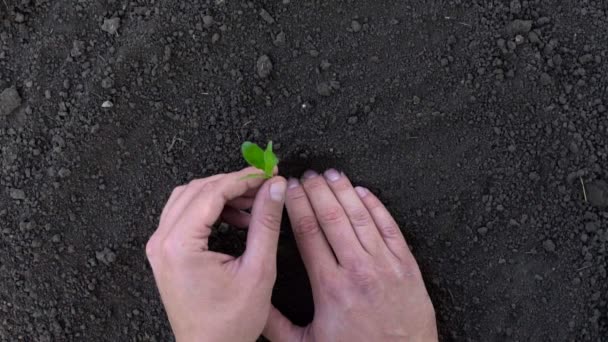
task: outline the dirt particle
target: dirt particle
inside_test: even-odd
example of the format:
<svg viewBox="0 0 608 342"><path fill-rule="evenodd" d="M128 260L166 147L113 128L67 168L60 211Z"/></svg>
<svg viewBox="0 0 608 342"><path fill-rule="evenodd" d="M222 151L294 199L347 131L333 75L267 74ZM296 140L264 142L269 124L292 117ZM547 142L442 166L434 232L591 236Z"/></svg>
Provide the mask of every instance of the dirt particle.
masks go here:
<svg viewBox="0 0 608 342"><path fill-rule="evenodd" d="M535 44L539 44L541 41L539 35L534 31L530 31L532 32L529 32L528 38L530 42L530 43Z"/></svg>
<svg viewBox="0 0 608 342"><path fill-rule="evenodd" d="M507 33L510 35L523 34L527 34L531 31L533 23L533 21L529 20L524 20L516 19L511 22L507 27Z"/></svg>
<svg viewBox="0 0 608 342"><path fill-rule="evenodd" d="M116 259L116 255L113 251L106 247L101 251L96 252L95 255L97 260L105 264L105 265L109 265L115 261Z"/></svg>
<svg viewBox="0 0 608 342"><path fill-rule="evenodd" d="M114 84L114 81L109 77L107 77L103 79L101 83L102 88L107 89L112 88Z"/></svg>
<svg viewBox="0 0 608 342"><path fill-rule="evenodd" d="M284 32L282 31L275 36L273 42L275 46L280 46L284 45L286 40L286 36Z"/></svg>
<svg viewBox="0 0 608 342"><path fill-rule="evenodd" d="M556 246L554 242L550 239L548 239L543 242L543 248L548 252L554 252L556 248Z"/></svg>
<svg viewBox="0 0 608 342"><path fill-rule="evenodd" d="M317 93L322 96L328 97L332 95L332 89L329 83L325 82L322 82L317 85Z"/></svg>
<svg viewBox="0 0 608 342"><path fill-rule="evenodd" d="M16 109L21 105L22 101L15 86L13 86L3 90L0 94L0 119L6 116L12 112Z"/></svg>
<svg viewBox="0 0 608 342"><path fill-rule="evenodd" d="M110 19L104 19L104 23L102 24L101 29L111 35L115 35L120 27L120 18L112 18Z"/></svg>
<svg viewBox="0 0 608 342"><path fill-rule="evenodd" d="M540 77L540 81L541 85L546 86L551 84L552 83L552 79L550 75L546 73L542 73Z"/></svg>
<svg viewBox="0 0 608 342"><path fill-rule="evenodd" d="M355 125L358 121L358 117L356 116L350 116L347 121L349 125Z"/></svg>
<svg viewBox="0 0 608 342"><path fill-rule="evenodd" d="M275 19L271 16L269 12L268 13L265 9L261 9L259 13L260 17L269 24L273 24L275 23Z"/></svg>
<svg viewBox="0 0 608 342"><path fill-rule="evenodd" d="M356 33L360 31L362 27L362 26L357 20L353 20L351 23L351 30Z"/></svg>
<svg viewBox="0 0 608 342"><path fill-rule="evenodd" d="M202 19L204 27L207 28L211 27L214 23L214 19L213 16L209 15L204 15Z"/></svg>
<svg viewBox="0 0 608 342"><path fill-rule="evenodd" d="M71 52L70 50L70 55L73 57L78 57L82 55L84 50L85 50L85 43L82 41L76 40L74 41L73 42L73 46Z"/></svg>
<svg viewBox="0 0 608 342"><path fill-rule="evenodd" d="M9 190L9 195L12 199L19 200L24 200L26 197L25 192L21 189L16 189L14 188Z"/></svg>
<svg viewBox="0 0 608 342"><path fill-rule="evenodd" d="M260 78L267 78L271 73L273 69L273 64L270 58L266 55L261 55L258 59L256 63L256 67L257 73Z"/></svg>
<svg viewBox="0 0 608 342"><path fill-rule="evenodd" d="M25 21L25 17L22 13L16 12L15 15L14 21L17 23L23 23Z"/></svg>
<svg viewBox="0 0 608 342"><path fill-rule="evenodd" d="M520 1L518 0L512 0L510 4L510 12L514 14L518 14L520 13L522 9L522 5Z"/></svg>

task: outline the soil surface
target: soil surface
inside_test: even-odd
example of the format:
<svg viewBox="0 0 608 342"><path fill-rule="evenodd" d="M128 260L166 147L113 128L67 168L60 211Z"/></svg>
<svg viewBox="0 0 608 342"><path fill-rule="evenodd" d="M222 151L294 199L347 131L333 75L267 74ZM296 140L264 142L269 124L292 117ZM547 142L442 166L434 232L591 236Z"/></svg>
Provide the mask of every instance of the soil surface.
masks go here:
<svg viewBox="0 0 608 342"><path fill-rule="evenodd" d="M238 147L245 140L275 142L283 175L297 175L307 167L322 168L334 166L380 195L400 222L424 273L436 310L443 341L608 341L607 239L608 235L608 5L605 1L517 0L251 1L219 0L1 0L0 11L0 341L164 341L172 338L143 248L157 225L157 218L172 188L189 180L243 167ZM273 302L296 321L303 324L312 318L311 293L288 226L280 242L279 275ZM245 233L223 226L213 238L212 248L237 253L243 246Z"/></svg>

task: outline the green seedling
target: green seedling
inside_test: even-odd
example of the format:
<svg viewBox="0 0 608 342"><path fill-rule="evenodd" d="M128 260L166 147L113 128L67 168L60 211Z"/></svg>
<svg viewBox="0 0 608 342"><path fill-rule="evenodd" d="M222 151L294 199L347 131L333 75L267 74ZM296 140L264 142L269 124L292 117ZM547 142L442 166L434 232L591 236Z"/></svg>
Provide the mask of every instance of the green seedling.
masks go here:
<svg viewBox="0 0 608 342"><path fill-rule="evenodd" d="M241 147L242 155L248 164L264 172L261 174L251 174L244 177L245 178L263 178L267 179L272 178L274 167L278 165L279 160L273 151L273 144L270 140L265 150L256 144L248 141L245 141Z"/></svg>

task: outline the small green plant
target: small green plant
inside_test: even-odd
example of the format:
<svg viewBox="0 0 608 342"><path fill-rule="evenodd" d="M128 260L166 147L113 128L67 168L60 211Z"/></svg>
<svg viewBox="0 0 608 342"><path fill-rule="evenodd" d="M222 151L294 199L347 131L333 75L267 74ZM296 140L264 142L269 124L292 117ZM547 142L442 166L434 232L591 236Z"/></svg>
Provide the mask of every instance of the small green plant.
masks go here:
<svg viewBox="0 0 608 342"><path fill-rule="evenodd" d="M273 151L273 145L272 141L269 141L264 151L258 144L247 141L242 144L241 148L242 154L247 163L252 166L263 171L263 174L250 174L243 178L263 178L267 179L272 178L274 167L278 165L279 160Z"/></svg>

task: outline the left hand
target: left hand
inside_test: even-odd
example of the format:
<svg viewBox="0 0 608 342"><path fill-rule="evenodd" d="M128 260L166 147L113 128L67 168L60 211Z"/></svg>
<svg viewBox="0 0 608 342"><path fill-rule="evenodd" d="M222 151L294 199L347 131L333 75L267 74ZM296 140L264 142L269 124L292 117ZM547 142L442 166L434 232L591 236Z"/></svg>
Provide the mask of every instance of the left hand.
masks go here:
<svg viewBox="0 0 608 342"><path fill-rule="evenodd" d="M193 181L174 190L162 212L158 228L147 243L146 252L173 331L177 341L253 341L262 333L271 309L271 295L276 276L276 256L286 184L282 177L274 177L267 181L260 179L243 179L246 175L260 172L252 167L237 172L217 175ZM208 238L211 232L211 227L220 217L236 226L249 226L245 253L237 258L208 250ZM251 216L242 210L252 207Z"/></svg>

